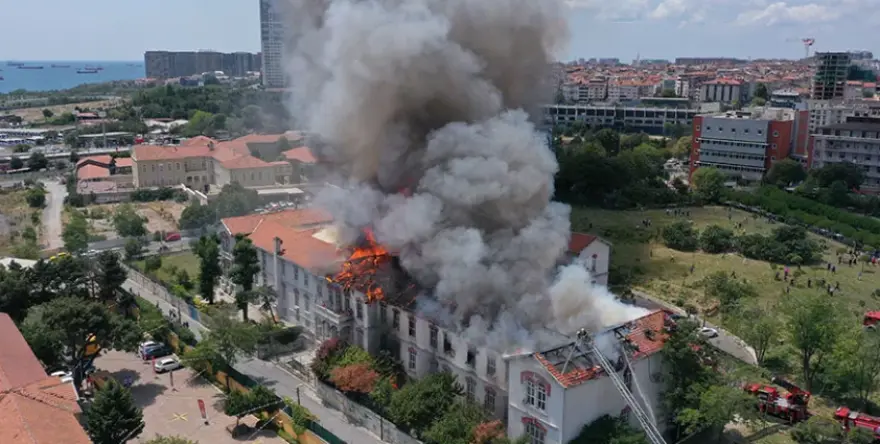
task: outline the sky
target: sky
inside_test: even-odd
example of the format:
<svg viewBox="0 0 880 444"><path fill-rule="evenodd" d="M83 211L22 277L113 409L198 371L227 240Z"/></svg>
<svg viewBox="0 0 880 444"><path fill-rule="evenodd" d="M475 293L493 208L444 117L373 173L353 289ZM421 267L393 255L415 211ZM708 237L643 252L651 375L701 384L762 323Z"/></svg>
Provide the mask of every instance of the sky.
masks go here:
<svg viewBox="0 0 880 444"><path fill-rule="evenodd" d="M687 56L755 58L799 58L804 55L801 38L815 38L814 51L871 50L880 54L880 33L869 32L880 18L879 0L567 0L571 42L566 52L559 55L560 59L616 57L628 62L638 55L643 59L670 59ZM148 1L90 0L86 2L66 0L0 0L4 24L0 28L0 60L142 60L145 50L214 50L226 52L260 50L259 0L152 0Z"/></svg>

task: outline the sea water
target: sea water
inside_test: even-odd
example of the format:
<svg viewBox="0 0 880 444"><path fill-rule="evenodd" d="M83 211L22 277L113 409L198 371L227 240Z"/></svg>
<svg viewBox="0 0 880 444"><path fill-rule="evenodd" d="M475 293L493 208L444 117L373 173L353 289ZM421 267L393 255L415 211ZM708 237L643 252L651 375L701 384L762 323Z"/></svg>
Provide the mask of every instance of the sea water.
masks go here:
<svg viewBox="0 0 880 444"><path fill-rule="evenodd" d="M133 80L146 77L142 61L0 61L0 89L0 93L6 93L20 89L31 91L43 91L65 89L71 88L86 83L99 83L120 80ZM26 66L43 66L43 69L21 69L17 66L10 66L8 62L17 63L22 63ZM92 74L77 74L78 70L100 67L104 68ZM52 64L66 66L53 69Z"/></svg>

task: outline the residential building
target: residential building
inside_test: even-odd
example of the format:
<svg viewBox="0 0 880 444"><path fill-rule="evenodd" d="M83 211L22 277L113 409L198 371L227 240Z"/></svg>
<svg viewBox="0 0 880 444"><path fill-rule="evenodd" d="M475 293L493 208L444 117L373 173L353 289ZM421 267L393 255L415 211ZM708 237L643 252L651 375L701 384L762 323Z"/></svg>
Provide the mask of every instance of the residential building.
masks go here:
<svg viewBox="0 0 880 444"><path fill-rule="evenodd" d="M417 379L436 371L448 371L456 375L468 398L484 406L493 417L503 418L507 411L508 373L502 350L478 346L456 327L414 312L414 295L407 291L386 291L383 300L369 301L361 291L344 289L327 277L337 269L347 257L338 248L331 217L325 212L315 209L300 209L223 219L221 232L221 263L224 269L230 269L236 234L247 235L258 249L261 268L258 281L275 289L278 295L276 313L283 321L303 326L307 334L317 342L338 336L374 354L385 351L400 359L409 375ZM606 282L610 256L610 245L594 236L574 234L571 241L569 257L580 257L593 269L597 284ZM383 273L394 273L404 281L405 276L393 260L381 268ZM220 285L228 291L234 291L226 279Z"/></svg>
<svg viewBox="0 0 880 444"><path fill-rule="evenodd" d="M544 108L546 124L564 124L579 121L595 127L608 127L622 129L626 128L635 131L643 131L650 134L663 134L665 124L690 126L695 118L700 112L699 108L674 108L598 105L549 105Z"/></svg>
<svg viewBox="0 0 880 444"><path fill-rule="evenodd" d="M224 53L213 51L147 51L144 55L145 74L147 78L164 79L191 76L211 72L221 71L228 76L243 77L249 72L259 71L258 55L246 52Z"/></svg>
<svg viewBox="0 0 880 444"><path fill-rule="evenodd" d="M694 118L690 167L691 174L700 166L712 166L732 176L740 177L747 180L759 180L775 161L787 158L792 152L804 152L808 128L805 124L807 112L781 108L756 108L750 111L730 112L713 115L701 115Z"/></svg>
<svg viewBox="0 0 880 444"><path fill-rule="evenodd" d="M75 168L77 183L77 192L82 195L93 197L96 203L107 203L127 200L134 189L133 168L133 160L129 158L114 158L109 155L99 155L82 158L76 163Z"/></svg>
<svg viewBox="0 0 880 444"><path fill-rule="evenodd" d="M819 168L830 164L847 162L857 166L865 172L865 180L861 188L875 192L880 191L880 117L872 116L851 116L846 118L844 122L832 124L822 127L813 135L814 141L813 153L814 151L813 167Z"/></svg>
<svg viewBox="0 0 880 444"><path fill-rule="evenodd" d="M525 353L509 358L509 401L507 419L508 437L528 436L531 443L552 444L565 444L577 437L583 427L604 415L627 418L632 426L639 429L640 425L618 390L601 368L598 359L590 348L580 344L569 342L564 345L536 353ZM643 317L613 328L593 337L608 335L621 343L609 350L601 349L606 359L621 373L623 381L639 402L642 409L662 431L663 425L661 404L663 365L661 351L666 338L667 316L663 311L656 311Z"/></svg>
<svg viewBox="0 0 880 444"><path fill-rule="evenodd" d="M742 103L746 96L742 81L734 79L722 79L724 78L703 83L701 87L700 100L704 102L716 102L729 103L738 102Z"/></svg>
<svg viewBox="0 0 880 444"><path fill-rule="evenodd" d="M798 91L791 89L779 89L771 92L768 103L770 107L785 108L790 108L794 109L799 107L801 104L805 103L804 98Z"/></svg>
<svg viewBox="0 0 880 444"><path fill-rule="evenodd" d="M285 84L283 65L284 38L284 27L281 14L276 4L277 0L260 0L261 47L262 59L262 77L263 85L267 88L283 88Z"/></svg>
<svg viewBox="0 0 880 444"><path fill-rule="evenodd" d="M92 444L80 423L82 412L78 403L78 396L72 382L63 382L60 377L48 375L7 313L0 313L0 335L3 339L3 345L0 349L0 419L0 442L7 444Z"/></svg>
<svg viewBox="0 0 880 444"><path fill-rule="evenodd" d="M737 65L746 63L745 60L721 57L680 57L675 59L675 65L720 65L724 66Z"/></svg>
<svg viewBox="0 0 880 444"><path fill-rule="evenodd" d="M203 136L187 140L176 146L139 145L132 148L133 171L133 181L136 187L160 187L184 184L192 189L207 190L210 185L221 186L235 182L247 187L262 187L284 184L298 183L309 166L315 163L308 148L302 146L281 152L279 146L279 139L285 135L289 142L302 145L302 135L294 132L283 135L250 135L229 141L219 142ZM261 159L275 159L282 157L289 160L266 161Z"/></svg>
<svg viewBox="0 0 880 444"><path fill-rule="evenodd" d="M609 102L618 103L625 101L635 100L642 96L640 92L640 84L634 81L614 80L609 82L607 96Z"/></svg>
<svg viewBox="0 0 880 444"><path fill-rule="evenodd" d="M849 67L851 63L851 54L847 52L819 52L814 55L816 62L815 72L811 84L811 98L819 100L827 100L843 98Z"/></svg>

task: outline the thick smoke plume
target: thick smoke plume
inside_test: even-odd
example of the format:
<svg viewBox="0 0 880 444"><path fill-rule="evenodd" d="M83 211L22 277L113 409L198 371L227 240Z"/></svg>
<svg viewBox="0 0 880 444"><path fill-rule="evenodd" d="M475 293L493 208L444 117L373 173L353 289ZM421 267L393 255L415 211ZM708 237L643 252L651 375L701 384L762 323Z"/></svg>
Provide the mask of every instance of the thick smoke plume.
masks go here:
<svg viewBox="0 0 880 444"><path fill-rule="evenodd" d="M564 332L581 327L597 328L624 317L606 313L620 309L609 293L592 288L586 269L578 264L565 269L553 285L554 271L566 251L570 235L569 207L551 202L554 175L559 167L543 136L532 124L548 96L549 65L568 39L562 0L297 0L279 5L286 8L289 53L286 60L288 80L293 89L290 104L298 125L321 140L315 147L319 159L336 167L341 187L331 187L318 196L318 203L332 212L340 224L341 242L354 243L364 227L372 227L378 241L399 254L402 265L430 294L421 297L417 308L499 346L533 343L542 326L556 327Z"/></svg>

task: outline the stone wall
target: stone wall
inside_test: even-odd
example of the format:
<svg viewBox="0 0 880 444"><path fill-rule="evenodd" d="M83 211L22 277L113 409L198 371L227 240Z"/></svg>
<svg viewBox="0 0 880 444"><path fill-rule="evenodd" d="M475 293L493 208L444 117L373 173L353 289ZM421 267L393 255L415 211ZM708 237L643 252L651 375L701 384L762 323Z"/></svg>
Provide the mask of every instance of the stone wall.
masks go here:
<svg viewBox="0 0 880 444"><path fill-rule="evenodd" d="M420 441L400 430L393 424L376 413L344 396L342 393L323 383L316 381L314 389L324 405L342 412L351 423L358 425L367 429L384 441L393 444L422 444Z"/></svg>

